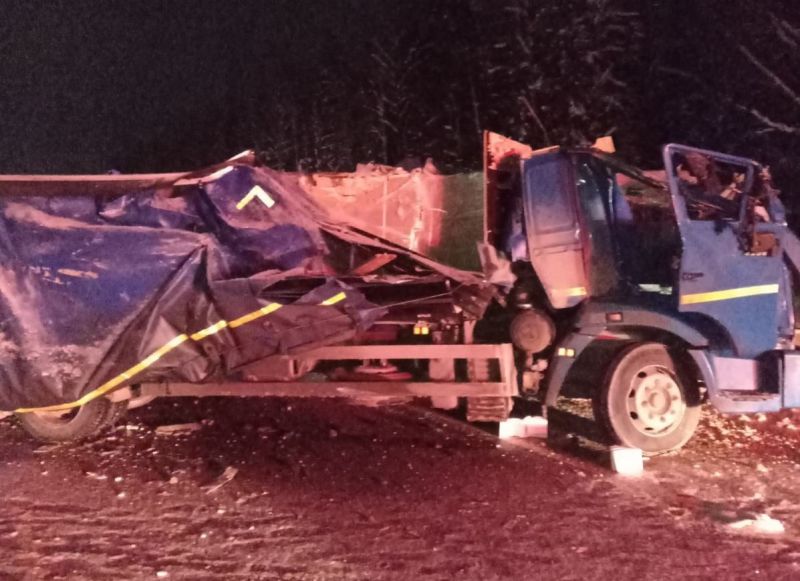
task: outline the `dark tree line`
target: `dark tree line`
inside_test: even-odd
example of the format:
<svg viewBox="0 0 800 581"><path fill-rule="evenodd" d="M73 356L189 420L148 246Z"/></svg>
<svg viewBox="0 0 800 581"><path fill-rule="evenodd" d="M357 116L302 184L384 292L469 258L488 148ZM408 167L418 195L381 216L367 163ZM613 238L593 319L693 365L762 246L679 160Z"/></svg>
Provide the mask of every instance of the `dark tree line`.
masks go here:
<svg viewBox="0 0 800 581"><path fill-rule="evenodd" d="M95 2L58 0L46 3L20 0L5 6L0 25L0 171L150 171L200 166L253 146L261 151L267 164L286 169L350 170L360 160L396 164L409 157L433 157L444 170L476 169L480 164L480 133L485 127L539 146L561 143L586 143L601 135L613 134L623 155L647 166L657 166L660 143L679 141L756 157L770 163L787 191L800 174L800 4L776 0L463 0L288 0Z"/></svg>
<svg viewBox="0 0 800 581"><path fill-rule="evenodd" d="M278 93L300 95L302 100L250 110L262 120L250 125L263 133L263 148L270 162L280 166L330 169L351 167L356 160L396 163L409 156L431 156L450 169L473 167L480 161L480 133L488 127L536 145L587 141L618 129L626 123L626 113L636 107L636 95L628 89L628 77L637 64L642 35L640 16L615 0L569 0L549 3L512 0L507 2L431 0L427 2L369 3L340 1L338 13L352 15L318 37L322 66L308 77L280 79L289 85ZM292 43L281 38L279 47Z"/></svg>

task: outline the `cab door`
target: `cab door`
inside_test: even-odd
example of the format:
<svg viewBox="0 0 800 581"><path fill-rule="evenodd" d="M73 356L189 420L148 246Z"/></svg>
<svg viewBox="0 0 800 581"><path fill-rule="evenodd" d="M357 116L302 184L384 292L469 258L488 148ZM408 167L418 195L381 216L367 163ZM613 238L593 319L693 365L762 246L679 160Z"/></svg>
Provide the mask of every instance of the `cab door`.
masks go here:
<svg viewBox="0 0 800 581"><path fill-rule="evenodd" d="M530 261L547 294L552 307L557 309L575 306L589 296L589 285L584 257L583 246L576 193L576 180L570 155L557 149L536 153L522 162L523 185L522 190L526 231Z"/></svg>
<svg viewBox="0 0 800 581"><path fill-rule="evenodd" d="M779 245L767 252L753 252L746 242L749 229L769 230L771 225L754 223L747 215L748 201L758 166L751 160L678 145L667 145L663 152L666 172L682 242L682 252L677 284L678 311L703 315L721 325L724 334L729 337L736 357L753 358L776 347L778 340L780 288L783 279L782 262Z"/></svg>

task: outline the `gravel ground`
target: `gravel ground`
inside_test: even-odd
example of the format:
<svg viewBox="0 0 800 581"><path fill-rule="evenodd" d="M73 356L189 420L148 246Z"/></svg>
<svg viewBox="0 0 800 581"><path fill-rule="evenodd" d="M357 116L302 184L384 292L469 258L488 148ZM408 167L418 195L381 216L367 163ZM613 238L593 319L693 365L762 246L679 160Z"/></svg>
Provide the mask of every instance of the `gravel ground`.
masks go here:
<svg viewBox="0 0 800 581"><path fill-rule="evenodd" d="M430 410L412 406L368 408L337 401L207 399L157 402L134 412L110 436L79 446L44 446L31 440L11 421L0 422L0 491L5 505L0 525L0 579L349 579L382 580L433 579L800 579L800 415L788 412L772 417L725 418L707 411L698 436L680 453L649 459L644 476L629 479L609 472L607 452L580 433L580 404L562 418L551 416L551 440L497 440L491 433ZM763 514L781 522L785 532L770 534L736 526ZM156 432L157 426L197 422L196 430L172 435Z"/></svg>

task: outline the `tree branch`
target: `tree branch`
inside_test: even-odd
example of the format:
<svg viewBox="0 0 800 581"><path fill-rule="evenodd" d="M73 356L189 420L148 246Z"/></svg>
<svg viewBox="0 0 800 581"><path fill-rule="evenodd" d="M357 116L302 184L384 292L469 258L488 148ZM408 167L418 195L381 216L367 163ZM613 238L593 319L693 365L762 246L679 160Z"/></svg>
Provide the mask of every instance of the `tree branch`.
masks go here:
<svg viewBox="0 0 800 581"><path fill-rule="evenodd" d="M770 14L770 18L777 35L783 42L791 47L796 49L800 47L800 28L795 27L784 20L779 20L774 14Z"/></svg>
<svg viewBox="0 0 800 581"><path fill-rule="evenodd" d="M777 131L783 133L796 135L800 135L800 127L793 126L779 121L775 121L754 108L740 107L740 109L748 112L771 130Z"/></svg>
<svg viewBox="0 0 800 581"><path fill-rule="evenodd" d="M790 87L776 74L758 59L755 55L742 45L740 44L739 49L750 62L755 66L790 98L800 107L800 95Z"/></svg>
<svg viewBox="0 0 800 581"><path fill-rule="evenodd" d="M524 104L529 113L538 126L542 132L545 139L546 145L551 145L551 140L549 134L541 119L535 110L530 100L525 96L520 96L519 98L520 102Z"/></svg>

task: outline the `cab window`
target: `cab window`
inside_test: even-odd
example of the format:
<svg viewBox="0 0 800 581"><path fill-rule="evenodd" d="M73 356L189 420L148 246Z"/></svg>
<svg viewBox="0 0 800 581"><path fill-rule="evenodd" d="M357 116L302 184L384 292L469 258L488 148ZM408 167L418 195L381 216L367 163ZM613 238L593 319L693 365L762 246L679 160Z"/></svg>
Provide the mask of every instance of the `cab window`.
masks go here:
<svg viewBox="0 0 800 581"><path fill-rule="evenodd" d="M664 172L652 172L653 175L642 176L616 169L614 176L614 190L612 199L614 208L614 225L619 252L629 279L641 288L654 289L669 294L674 283L675 270L681 247L680 237L671 198L664 180Z"/></svg>
<svg viewBox="0 0 800 581"><path fill-rule="evenodd" d="M696 221L716 221L735 222L740 220L742 204L749 185L751 169L747 166L720 160L711 155L695 151L688 152L673 152L672 167L679 192L685 201L688 219Z"/></svg>

